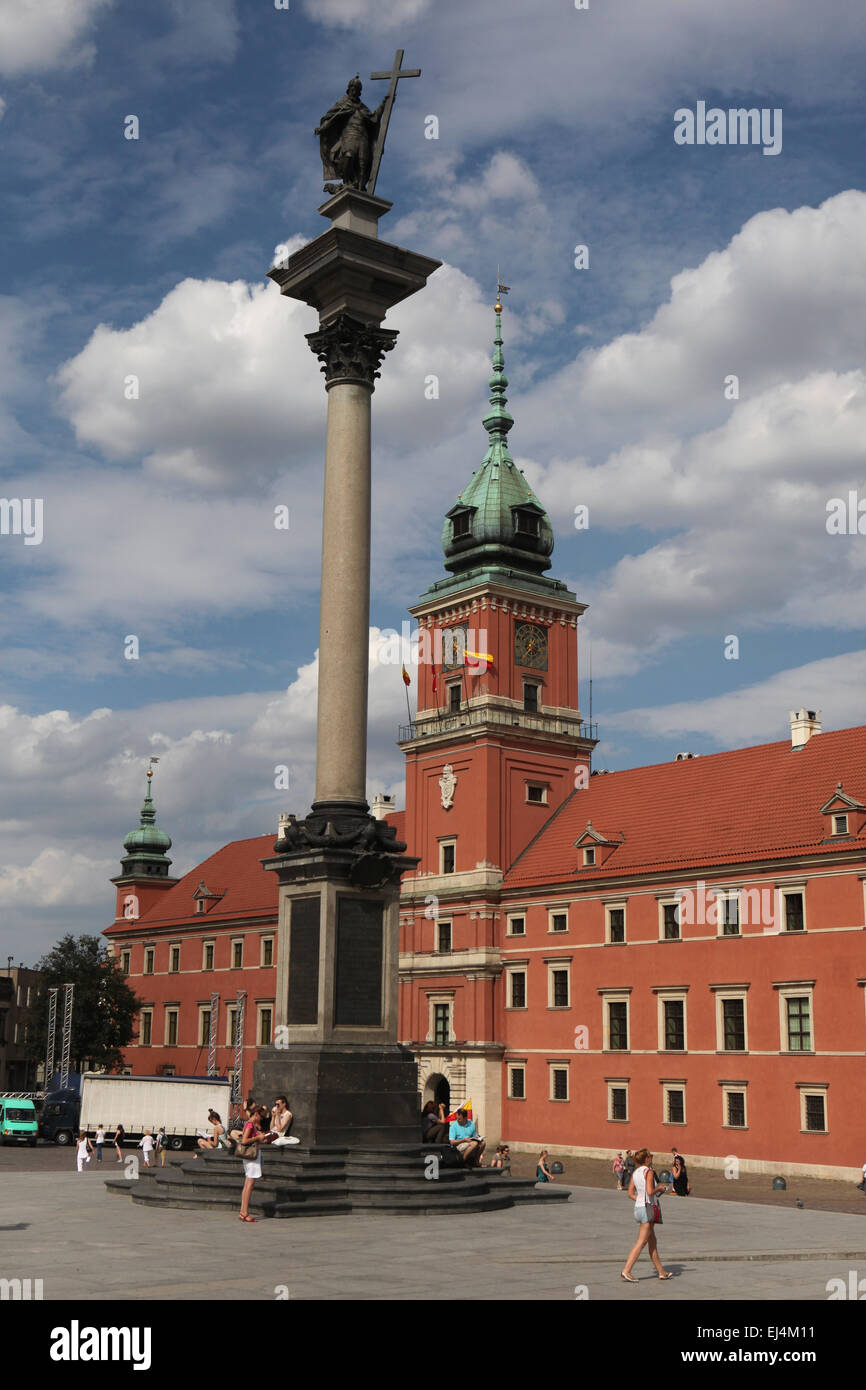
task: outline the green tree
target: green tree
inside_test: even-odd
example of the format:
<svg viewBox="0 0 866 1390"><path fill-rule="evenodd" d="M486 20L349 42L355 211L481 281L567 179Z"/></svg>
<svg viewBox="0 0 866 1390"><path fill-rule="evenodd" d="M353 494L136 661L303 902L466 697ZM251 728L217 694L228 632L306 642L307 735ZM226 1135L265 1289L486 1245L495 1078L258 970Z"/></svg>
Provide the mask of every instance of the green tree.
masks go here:
<svg viewBox="0 0 866 1390"><path fill-rule="evenodd" d="M136 1016L142 1004L128 984L118 964L100 937L85 935L76 938L70 934L61 939L53 949L38 962L36 969L43 973L39 991L31 1008L27 1047L32 1056L44 1058L47 1049L48 989L68 983L74 984L71 1043L71 1070L78 1072L92 1066L114 1071L123 1063L122 1053L134 1036ZM57 995L57 1021L55 1037L56 1060L59 1066L63 1011L63 990Z"/></svg>

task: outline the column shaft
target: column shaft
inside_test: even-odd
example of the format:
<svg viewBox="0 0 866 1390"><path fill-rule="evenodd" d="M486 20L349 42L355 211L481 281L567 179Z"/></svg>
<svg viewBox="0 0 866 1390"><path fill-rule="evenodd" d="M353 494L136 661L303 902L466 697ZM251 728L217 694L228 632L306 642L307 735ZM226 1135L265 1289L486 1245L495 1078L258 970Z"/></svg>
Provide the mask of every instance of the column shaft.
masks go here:
<svg viewBox="0 0 866 1390"><path fill-rule="evenodd" d="M371 469L371 388L358 382L336 382L328 388L328 397L324 497L317 721L316 802L365 803L370 581Z"/></svg>

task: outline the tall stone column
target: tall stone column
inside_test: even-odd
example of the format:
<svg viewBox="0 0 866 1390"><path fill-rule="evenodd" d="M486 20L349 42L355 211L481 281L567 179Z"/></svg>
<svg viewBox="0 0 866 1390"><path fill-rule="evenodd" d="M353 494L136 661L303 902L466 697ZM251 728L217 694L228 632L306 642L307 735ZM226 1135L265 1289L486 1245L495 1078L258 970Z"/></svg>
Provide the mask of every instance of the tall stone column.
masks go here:
<svg viewBox="0 0 866 1390"><path fill-rule="evenodd" d="M321 323L307 338L322 367L328 399L324 489L315 801L305 819L286 818L265 869L276 872L280 883L275 1046L260 1050L254 1074L257 1095L288 1094L300 1142L318 1147L385 1146L420 1143L416 1065L411 1053L397 1044L400 875L417 865L388 823L371 817L366 799L366 755L369 628L371 468L371 400L384 355L394 347L398 334L380 326L389 308L422 288L440 262L378 240L378 220L392 205L361 191L343 188L319 209L333 226L270 273L285 294L317 307Z"/></svg>

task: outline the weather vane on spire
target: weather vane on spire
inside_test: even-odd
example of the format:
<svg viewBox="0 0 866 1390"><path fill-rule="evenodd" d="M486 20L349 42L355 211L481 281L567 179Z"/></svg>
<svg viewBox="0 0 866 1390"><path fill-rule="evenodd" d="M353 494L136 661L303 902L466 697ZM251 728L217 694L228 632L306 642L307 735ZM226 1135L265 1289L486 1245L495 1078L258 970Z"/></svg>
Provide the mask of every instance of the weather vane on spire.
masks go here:
<svg viewBox="0 0 866 1390"><path fill-rule="evenodd" d="M153 768L161 759L157 756L151 755L149 759L147 774L146 774L149 782L153 776Z"/></svg>
<svg viewBox="0 0 866 1390"><path fill-rule="evenodd" d="M497 298L495 310L498 314L502 311L501 296L510 292L510 287L502 283L500 273L500 267L497 265Z"/></svg>

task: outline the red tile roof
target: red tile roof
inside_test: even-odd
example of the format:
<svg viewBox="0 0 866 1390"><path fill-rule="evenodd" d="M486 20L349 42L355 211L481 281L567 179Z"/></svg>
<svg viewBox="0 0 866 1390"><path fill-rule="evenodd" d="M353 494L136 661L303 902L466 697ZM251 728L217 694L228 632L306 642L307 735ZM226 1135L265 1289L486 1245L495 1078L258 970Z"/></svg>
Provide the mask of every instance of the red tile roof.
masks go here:
<svg viewBox="0 0 866 1390"><path fill-rule="evenodd" d="M159 897L149 911L142 914L139 922L149 926L187 921L200 924L203 916L213 923L239 917L277 911L279 886L276 874L263 870L260 860L273 856L276 833L272 831L268 834L227 844L186 874L177 884ZM196 913L194 894L202 880L210 892L224 894L204 915ZM388 815L388 822L395 827L398 841L403 837L405 811Z"/></svg>
<svg viewBox="0 0 866 1390"><path fill-rule="evenodd" d="M593 776L588 787L574 791L518 857L506 875L505 887L572 881L605 881L628 874L660 872L684 867L783 858L796 853L838 852L840 842L823 843L831 828L820 812L840 780L846 793L866 802L866 726L814 735L800 750L792 750L791 740ZM589 822L607 840L625 840L600 867L579 867L579 853L574 844ZM841 842L866 850L866 829L858 839Z"/></svg>

